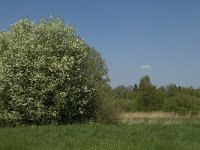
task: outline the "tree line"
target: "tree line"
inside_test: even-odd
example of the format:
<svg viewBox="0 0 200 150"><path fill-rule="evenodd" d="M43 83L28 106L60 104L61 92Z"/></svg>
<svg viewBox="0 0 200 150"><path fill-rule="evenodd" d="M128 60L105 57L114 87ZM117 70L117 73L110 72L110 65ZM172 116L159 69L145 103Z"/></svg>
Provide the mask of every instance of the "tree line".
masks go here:
<svg viewBox="0 0 200 150"><path fill-rule="evenodd" d="M130 86L118 86L112 90L115 99L117 104L125 111L171 111L181 113L192 113L194 114L200 111L200 89L196 89L192 87L183 87L172 84L165 86L156 87L156 86L152 84L149 76L145 76L140 79L138 86L137 84Z"/></svg>

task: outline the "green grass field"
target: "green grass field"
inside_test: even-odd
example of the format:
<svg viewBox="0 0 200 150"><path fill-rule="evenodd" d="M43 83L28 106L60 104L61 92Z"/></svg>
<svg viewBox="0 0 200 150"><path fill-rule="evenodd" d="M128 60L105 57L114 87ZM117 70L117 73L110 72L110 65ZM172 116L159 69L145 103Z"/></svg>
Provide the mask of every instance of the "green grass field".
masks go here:
<svg viewBox="0 0 200 150"><path fill-rule="evenodd" d="M0 128L0 150L196 150L200 149L200 121L195 119L183 119L182 122L169 124L165 124L161 121L162 122L150 123L140 123L129 125L125 124L115 125L90 124L80 125L53 126L33 127L27 127L5 128Z"/></svg>

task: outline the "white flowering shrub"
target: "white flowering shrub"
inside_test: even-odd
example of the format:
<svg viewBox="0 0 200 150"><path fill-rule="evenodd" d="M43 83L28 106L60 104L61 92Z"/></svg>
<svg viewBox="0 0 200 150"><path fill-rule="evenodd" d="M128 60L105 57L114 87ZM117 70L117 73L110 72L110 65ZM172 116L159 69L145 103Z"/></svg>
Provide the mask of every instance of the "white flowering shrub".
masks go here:
<svg viewBox="0 0 200 150"><path fill-rule="evenodd" d="M34 124L65 123L84 122L95 118L100 115L98 106L102 98L102 92L98 92L109 85L108 84L107 69L99 53L93 48L92 48L77 35L72 25L67 25L65 26L61 20L51 17L50 20L41 20L38 24L27 19L23 19L12 25L10 29L0 33L0 115L1 122L11 122L21 124Z"/></svg>

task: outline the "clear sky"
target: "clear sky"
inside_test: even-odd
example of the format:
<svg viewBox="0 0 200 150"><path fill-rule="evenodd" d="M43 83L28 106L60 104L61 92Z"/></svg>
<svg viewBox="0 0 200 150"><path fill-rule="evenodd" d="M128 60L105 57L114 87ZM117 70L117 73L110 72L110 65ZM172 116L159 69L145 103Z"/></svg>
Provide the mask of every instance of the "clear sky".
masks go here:
<svg viewBox="0 0 200 150"><path fill-rule="evenodd" d="M51 15L57 17L61 17L66 23L71 22L77 29L78 34L87 41L88 44L95 47L102 55L109 69L109 74L111 81L111 85L114 87L118 85L128 85L137 83L141 76L145 75L149 75L153 83L159 86L174 83L181 86L189 86L200 87L200 0L0 0L0 31L9 28L9 26L18 20L26 17L37 21L42 17L47 18Z"/></svg>

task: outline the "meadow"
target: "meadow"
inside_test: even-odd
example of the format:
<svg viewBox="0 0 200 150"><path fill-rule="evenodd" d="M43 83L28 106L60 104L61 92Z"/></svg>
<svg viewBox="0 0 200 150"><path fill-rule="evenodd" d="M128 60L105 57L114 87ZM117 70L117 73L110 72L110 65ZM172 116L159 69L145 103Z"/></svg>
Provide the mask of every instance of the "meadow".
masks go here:
<svg viewBox="0 0 200 150"><path fill-rule="evenodd" d="M126 122L121 121L121 123L114 125L108 125L95 123L83 124L79 124L60 126L28 126L11 128L7 127L3 128L0 128L0 150L68 150L124 150L190 150L195 150L200 149L200 141L199 143L200 135L200 122L199 118L174 116L174 114L169 114L155 113L148 116L152 117L145 117L145 112L144 114L138 113L140 114L123 114L123 117L126 118Z"/></svg>

